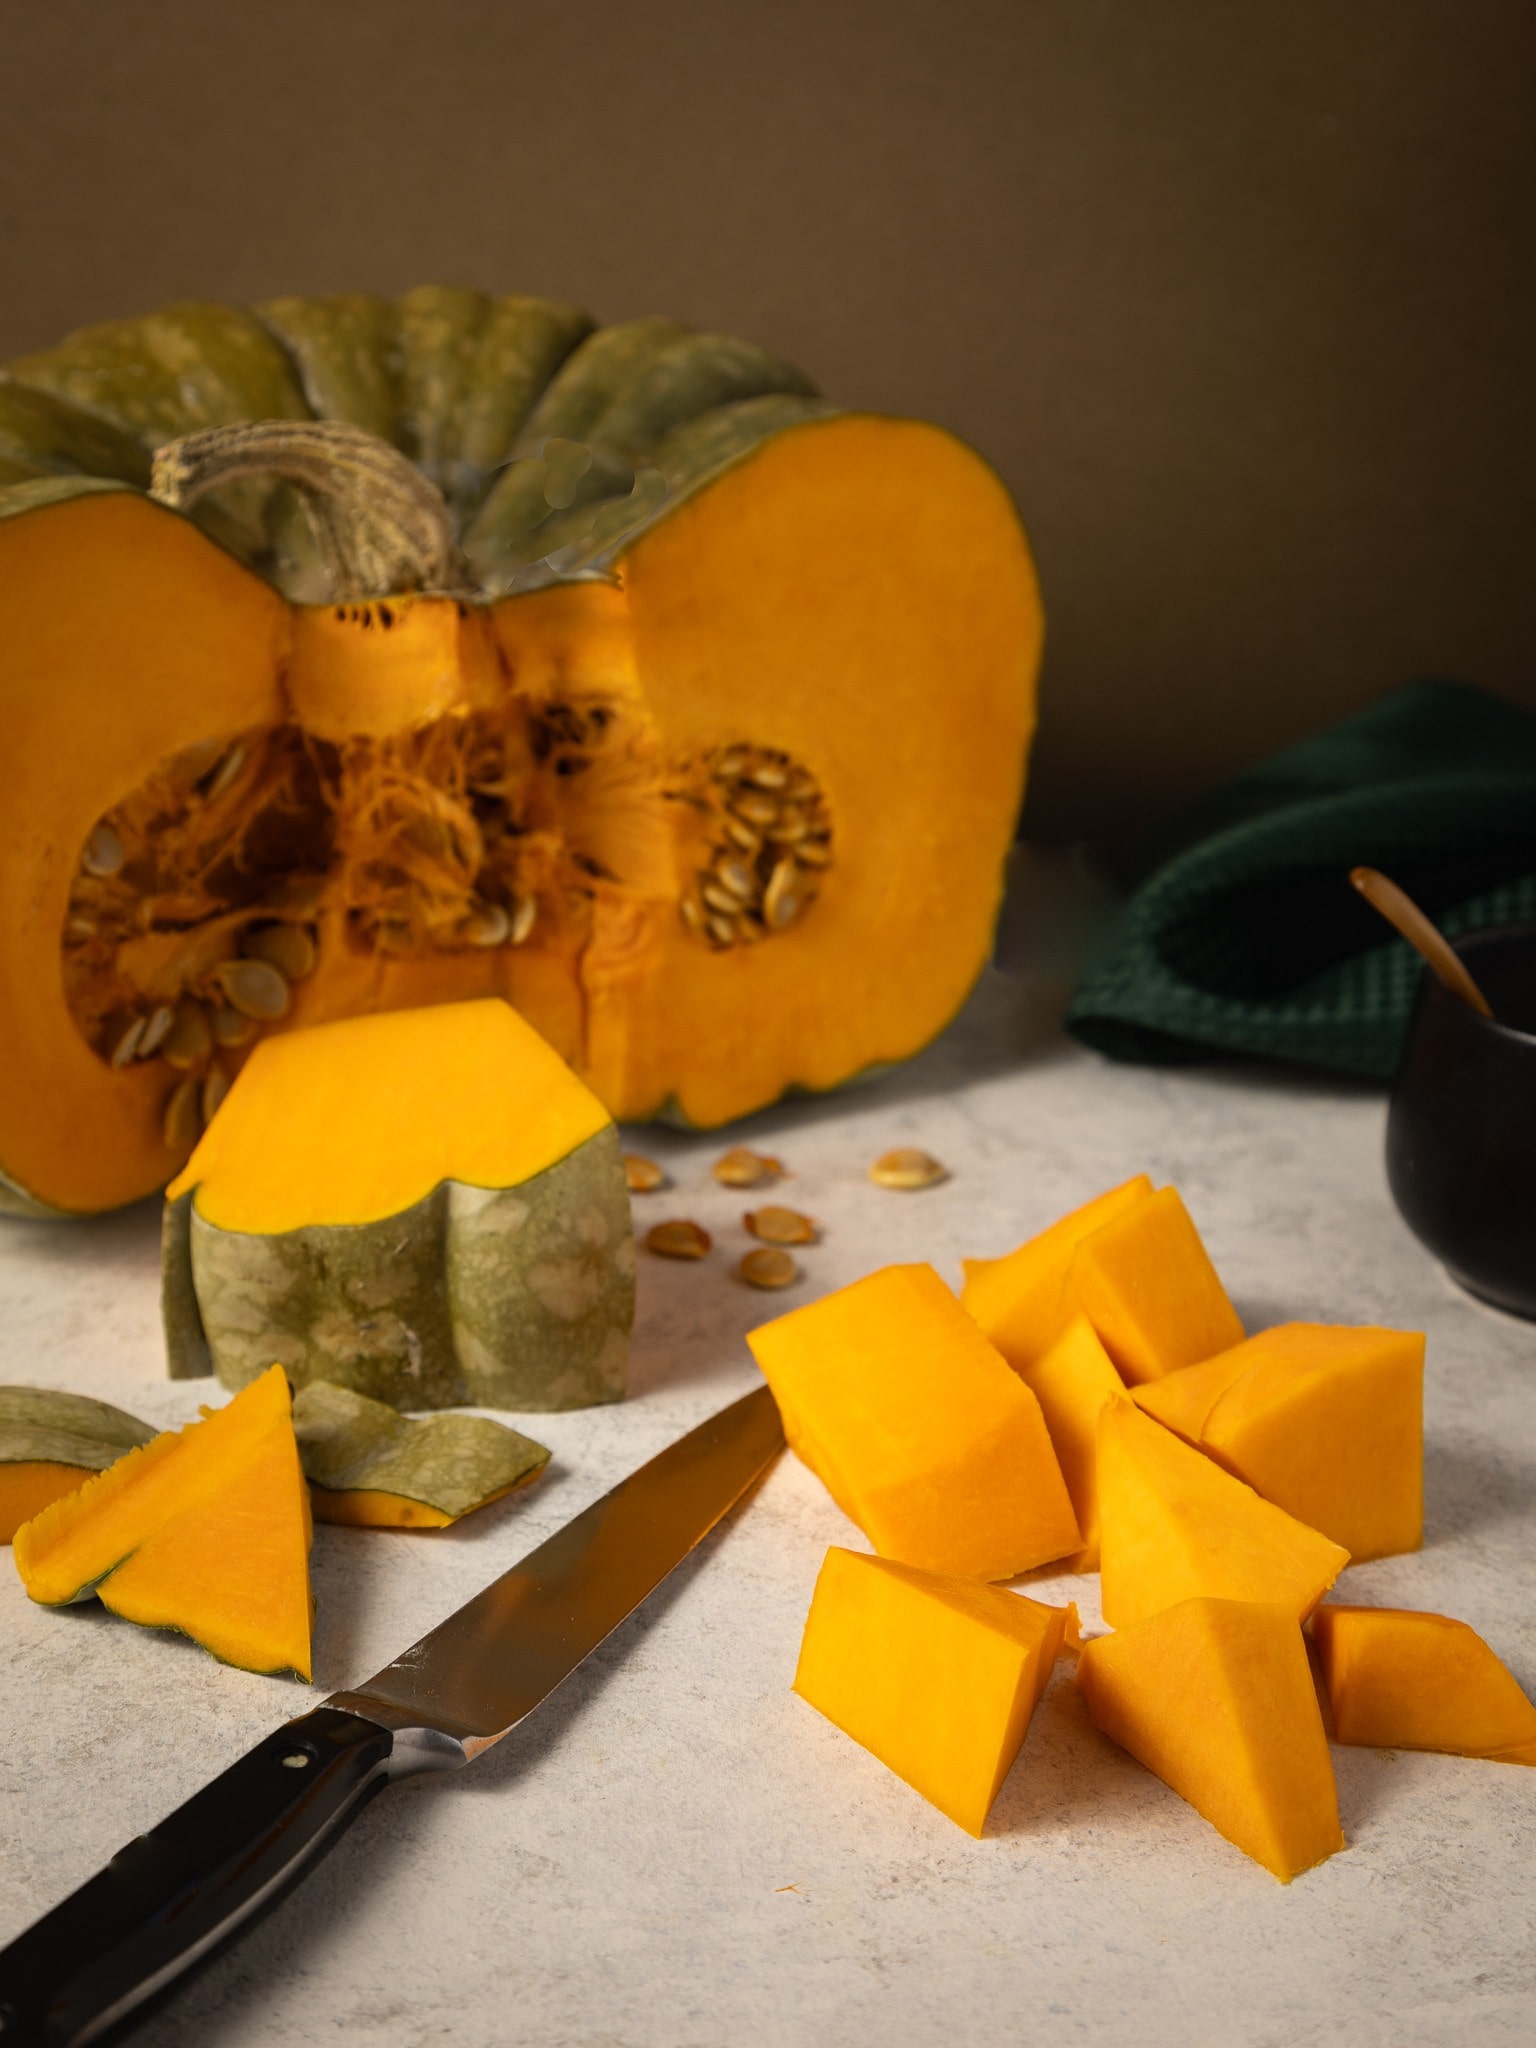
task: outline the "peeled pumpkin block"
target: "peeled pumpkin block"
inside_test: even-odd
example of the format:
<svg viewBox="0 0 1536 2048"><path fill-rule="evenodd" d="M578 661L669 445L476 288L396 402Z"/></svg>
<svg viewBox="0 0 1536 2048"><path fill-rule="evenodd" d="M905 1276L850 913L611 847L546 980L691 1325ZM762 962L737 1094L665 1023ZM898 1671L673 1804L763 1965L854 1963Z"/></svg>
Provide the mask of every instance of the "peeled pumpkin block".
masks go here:
<svg viewBox="0 0 1536 2048"><path fill-rule="evenodd" d="M1178 1191L1167 1187L1126 1208L1079 1243L1073 1255L1065 1292L1066 1301L1087 1313L1126 1384L1137 1385L1201 1361L1242 1341L1245 1332Z"/></svg>
<svg viewBox="0 0 1536 2048"><path fill-rule="evenodd" d="M653 316L601 326L577 306L426 285L393 300L349 291L239 306L190 301L94 326L0 368L0 994L9 1085L0 1094L0 1208L81 1214L138 1199L174 1177L251 1042L354 1014L499 995L531 1021L615 1115L721 1125L797 1089L826 1090L925 1046L955 1014L987 961L1032 738L1043 619L1036 573L1009 490L969 446L927 422L840 410L803 371L747 341Z"/></svg>
<svg viewBox="0 0 1536 2048"><path fill-rule="evenodd" d="M308 1573L311 1526L309 1498L294 1436L288 1385L280 1367L274 1366L223 1407L126 1455L17 1530L12 1551L28 1596L43 1605L65 1605L94 1595L122 1617L147 1626L177 1628L227 1663L266 1674L289 1670L309 1680L312 1601Z"/></svg>
<svg viewBox="0 0 1536 2048"><path fill-rule="evenodd" d="M959 1577L996 1581L1077 1550L1082 1540L1038 1401L990 1344L931 1266L894 1265L750 1332L748 1342L778 1402L787 1440L883 1557Z"/></svg>
<svg viewBox="0 0 1536 2048"><path fill-rule="evenodd" d="M1076 1676L1094 1723L1187 1801L1224 1836L1285 1883L1344 1847L1333 1770L1301 1630L1288 1605L1204 1597L1190 1599L1082 1647Z"/></svg>
<svg viewBox="0 0 1536 2048"><path fill-rule="evenodd" d="M93 1473L106 1469L131 1449L147 1444L157 1434L151 1427L111 1405L84 1396L33 1387L0 1387L0 1544L11 1542L17 1529L51 1503L77 1490Z"/></svg>
<svg viewBox="0 0 1536 2048"><path fill-rule="evenodd" d="M1091 1572L1099 1567L1099 1517L1096 1473L1098 1420L1106 1402L1124 1397L1124 1386L1086 1315L1076 1315L1039 1359L1021 1369L1021 1377L1039 1401L1083 1538L1083 1550L1070 1561L1072 1569Z"/></svg>
<svg viewBox="0 0 1536 2048"><path fill-rule="evenodd" d="M451 1414L409 1421L387 1405L324 1381L302 1387L294 1402L293 1422L316 1519L361 1528L441 1529L537 1477L549 1460L550 1450L515 1430L486 1418Z"/></svg>
<svg viewBox="0 0 1536 2048"><path fill-rule="evenodd" d="M1017 1753L1060 1650L1071 1609L1044 1606L1020 1595L834 1547L823 1561L806 1624L794 1684L797 1693L970 1834L980 1837L986 1816Z"/></svg>
<svg viewBox="0 0 1536 2048"><path fill-rule="evenodd" d="M1424 1335L1381 1328L1292 1323L1267 1330L1215 1357L1136 1390L1138 1406L1287 1512L1343 1545L1356 1563L1418 1548L1422 1540Z"/></svg>
<svg viewBox="0 0 1536 2048"><path fill-rule="evenodd" d="M210 1371L238 1389L276 1359L295 1387L326 1380L406 1410L468 1405L521 1410L569 1409L622 1398L634 1301L634 1246L619 1135L601 1104L528 1023L497 998L344 1020L260 1043L168 1196L163 1233L163 1307L171 1376Z"/></svg>
<svg viewBox="0 0 1536 2048"><path fill-rule="evenodd" d="M1536 1766L1536 1708L1495 1652L1467 1623L1435 1613L1324 1604L1313 1615L1312 1632L1337 1739L1341 1744L1436 1751Z"/></svg>
<svg viewBox="0 0 1536 2048"><path fill-rule="evenodd" d="M1145 1415L1124 1395L1103 1407L1097 1430L1097 1473L1102 1606L1105 1620L1114 1628L1126 1627L1196 1596L1282 1604L1297 1624L1304 1620L1350 1559L1347 1550L1278 1508Z"/></svg>
<svg viewBox="0 0 1536 2048"><path fill-rule="evenodd" d="M1079 1207L1007 1255L994 1260L962 1260L964 1278L961 1299L991 1341L1017 1370L1041 1356L1059 1333L1062 1320L1062 1298L1073 1254L1083 1238L1153 1194L1151 1178L1141 1173Z"/></svg>

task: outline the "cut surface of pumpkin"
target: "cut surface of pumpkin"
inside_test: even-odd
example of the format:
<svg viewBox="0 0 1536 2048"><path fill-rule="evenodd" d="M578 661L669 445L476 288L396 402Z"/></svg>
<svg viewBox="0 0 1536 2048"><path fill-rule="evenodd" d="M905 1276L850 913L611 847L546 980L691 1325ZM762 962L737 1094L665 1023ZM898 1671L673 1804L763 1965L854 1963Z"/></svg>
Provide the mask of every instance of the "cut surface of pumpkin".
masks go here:
<svg viewBox="0 0 1536 2048"><path fill-rule="evenodd" d="M1081 1537L1038 1401L985 1338L931 1266L892 1266L750 1332L748 1342L780 1408L787 1440L882 1556L959 1577L998 1580L1078 1550Z"/></svg>
<svg viewBox="0 0 1536 2048"><path fill-rule="evenodd" d="M1244 1331L1185 1205L1175 1188L1167 1188L1128 1206L1081 1241L1074 1252L1066 1286L1067 1303L1086 1312L1125 1382L1132 1387L1201 1361L1242 1341Z"/></svg>
<svg viewBox="0 0 1536 2048"><path fill-rule="evenodd" d="M316 1520L359 1527L421 1529L445 1527L536 1478L550 1459L548 1449L515 1430L484 1417L449 1414L411 1421L384 1404L327 1382L313 1382L302 1388L294 1400L294 1428Z"/></svg>
<svg viewBox="0 0 1536 2048"><path fill-rule="evenodd" d="M310 1674L309 1498L293 1433L288 1386L276 1365L224 1407L125 1456L16 1531L13 1553L28 1596L44 1605L63 1605L94 1595L128 1620L182 1631L224 1661L259 1672L293 1671L306 1681Z"/></svg>
<svg viewBox="0 0 1536 2048"><path fill-rule="evenodd" d="M1082 1647L1076 1677L1095 1724L1186 1800L1225 1837L1285 1883L1344 1847L1331 1761L1300 1628L1289 1606L1195 1597Z"/></svg>
<svg viewBox="0 0 1536 2048"><path fill-rule="evenodd" d="M1098 1569L1100 1556L1098 1494L1096 1475L1098 1422L1106 1402L1123 1397L1125 1387L1086 1316L1078 1314L1034 1363L1021 1368L1021 1376L1039 1401L1083 1537L1083 1550L1070 1562L1073 1569L1086 1572Z"/></svg>
<svg viewBox="0 0 1536 2048"><path fill-rule="evenodd" d="M1291 1323L1271 1328L1213 1358L1135 1390L1137 1405L1287 1512L1341 1544L1356 1562L1417 1549L1423 1537L1423 1335L1380 1328Z"/></svg>
<svg viewBox="0 0 1536 2048"><path fill-rule="evenodd" d="M128 1450L148 1443L156 1433L150 1426L103 1401L51 1389L17 1386L0 1388L0 1544L10 1543L17 1529L51 1503L78 1489L90 1475L111 1465Z"/></svg>
<svg viewBox="0 0 1536 2048"><path fill-rule="evenodd" d="M802 1641L793 1690L970 1834L979 1836L1062 1647L1069 1609L1044 1606L1019 1595L833 1547L822 1564Z"/></svg>
<svg viewBox="0 0 1536 2048"><path fill-rule="evenodd" d="M1536 1707L1488 1643L1466 1623L1434 1612L1324 1604L1313 1614L1312 1631L1337 1740L1342 1744L1435 1751L1536 1766Z"/></svg>
<svg viewBox="0 0 1536 2048"><path fill-rule="evenodd" d="M165 1217L163 1302L172 1375L209 1371L237 1388L278 1360L296 1386L326 1380L403 1408L479 1405L526 1410L576 1407L622 1396L634 1297L634 1247L619 1137L604 1108L522 1017L496 998L337 1021L263 1042L235 1082L183 1174L170 1187Z"/></svg>
<svg viewBox="0 0 1536 2048"><path fill-rule="evenodd" d="M14 773L0 772L0 1005L16 1083L0 1109L0 1169L9 1206L89 1212L165 1185L253 1042L360 1012L496 994L525 1014L615 1114L720 1124L798 1087L825 1089L917 1050L953 1015L986 959L1032 731L1042 617L1033 566L1007 490L976 455L938 427L834 410L799 372L745 343L651 319L600 329L571 307L424 288L396 304L352 294L246 309L192 304L89 331L12 366L0 402L0 693Z"/></svg>
<svg viewBox="0 0 1536 2048"><path fill-rule="evenodd" d="M1073 1253L1082 1239L1153 1194L1151 1178L1142 1173L1085 1203L1002 1258L963 1261L962 1301L991 1341L1018 1371L1038 1359L1059 1335L1063 1319L1063 1296Z"/></svg>
<svg viewBox="0 0 1536 2048"><path fill-rule="evenodd" d="M1103 1408L1098 1424L1097 1461L1101 1586L1104 1619L1118 1630L1197 1596L1283 1604L1299 1625L1349 1561L1348 1551L1278 1508L1145 1415L1123 1395Z"/></svg>

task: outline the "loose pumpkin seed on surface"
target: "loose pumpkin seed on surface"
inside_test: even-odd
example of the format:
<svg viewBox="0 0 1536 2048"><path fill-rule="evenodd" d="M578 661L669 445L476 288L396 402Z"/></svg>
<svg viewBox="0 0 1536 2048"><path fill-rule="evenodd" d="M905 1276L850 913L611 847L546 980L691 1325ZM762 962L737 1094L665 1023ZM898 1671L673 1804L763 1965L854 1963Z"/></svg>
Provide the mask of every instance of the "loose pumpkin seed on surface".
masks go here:
<svg viewBox="0 0 1536 2048"><path fill-rule="evenodd" d="M869 1168L869 1178L879 1186L902 1191L915 1191L935 1185L949 1178L948 1170L929 1153L914 1147L900 1147L882 1154Z"/></svg>
<svg viewBox="0 0 1536 2048"><path fill-rule="evenodd" d="M787 1207L768 1205L743 1215L743 1223L748 1232L767 1244L779 1246L814 1244L820 1239L820 1228L812 1219Z"/></svg>
<svg viewBox="0 0 1536 2048"><path fill-rule="evenodd" d="M625 1154L623 1160L627 1187L631 1193L653 1192L665 1187L668 1183L666 1174L660 1165L643 1155Z"/></svg>
<svg viewBox="0 0 1536 2048"><path fill-rule="evenodd" d="M799 1277L800 1268L789 1252L779 1249L760 1248L745 1253L737 1267L741 1278L754 1287L770 1290L782 1288L791 1284Z"/></svg>
<svg viewBox="0 0 1536 2048"><path fill-rule="evenodd" d="M681 1260L698 1260L706 1256L712 1248L712 1239L705 1229L688 1219L672 1219L654 1226L648 1231L644 1241L647 1249L656 1255Z"/></svg>
<svg viewBox="0 0 1536 2048"><path fill-rule="evenodd" d="M782 1161L769 1155L764 1155L744 1146L736 1146L716 1160L711 1170L716 1180L729 1187L751 1187L766 1184L783 1177L785 1172Z"/></svg>

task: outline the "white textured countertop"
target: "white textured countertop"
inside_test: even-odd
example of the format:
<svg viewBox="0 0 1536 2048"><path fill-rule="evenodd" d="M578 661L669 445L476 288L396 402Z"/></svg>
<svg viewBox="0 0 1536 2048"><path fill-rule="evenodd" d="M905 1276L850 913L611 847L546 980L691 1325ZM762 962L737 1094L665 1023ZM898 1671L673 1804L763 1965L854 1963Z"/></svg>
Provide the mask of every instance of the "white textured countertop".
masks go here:
<svg viewBox="0 0 1536 2048"><path fill-rule="evenodd" d="M138 2038L158 2048L289 2048L319 2042L387 2048L843 2048L1100 2042L1366 2048L1536 2039L1536 1771L1436 1756L1335 1750L1348 1851L1284 1889L1091 1727L1062 1662L981 1841L971 1840L789 1692L800 1629L824 1547L860 1540L805 1469L786 1456L756 1497L522 1728L465 1774L410 1782L379 1797L297 1893L148 2022ZM722 1141L648 1133L635 1141L671 1168L675 1191L636 1199L639 1221L690 1214L717 1233L717 1252L700 1266L643 1258L632 1398L620 1407L527 1421L556 1454L542 1484L436 1537L318 1529L316 1691L228 1670L182 1640L133 1628L95 1608L34 1609L0 1559L0 1943L8 1939L279 1721L373 1670L663 1443L756 1381L742 1335L755 1321L892 1259L930 1258L953 1280L961 1253L996 1253L1139 1168L1180 1186L1250 1328L1292 1317L1427 1328L1427 1538L1423 1552L1350 1571L1340 1593L1451 1612L1478 1627L1536 1693L1536 1330L1469 1303L1423 1256L1391 1209L1379 1163L1384 1104L1376 1092L1245 1071L1116 1069L1061 1040L1049 986L990 975L959 1024L927 1055L873 1087L763 1115L742 1133L794 1169L779 1195L828 1225L793 1294L755 1295L732 1278L746 1198L708 1179ZM151 1204L99 1222L0 1229L0 1377L97 1393L161 1425L188 1419L212 1385L163 1379L157 1304L157 1212ZM871 1157L911 1141L952 1166L951 1182L916 1196L882 1192L863 1177ZM1092 1580L1047 1582L1095 1613Z"/></svg>

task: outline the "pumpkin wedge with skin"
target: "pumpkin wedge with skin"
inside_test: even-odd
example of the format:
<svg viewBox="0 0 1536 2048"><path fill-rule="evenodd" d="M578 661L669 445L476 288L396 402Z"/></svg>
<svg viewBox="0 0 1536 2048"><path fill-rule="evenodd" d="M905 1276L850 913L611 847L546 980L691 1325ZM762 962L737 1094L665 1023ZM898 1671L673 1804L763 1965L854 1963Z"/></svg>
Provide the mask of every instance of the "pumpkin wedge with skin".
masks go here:
<svg viewBox="0 0 1536 2048"><path fill-rule="evenodd" d="M93 1595L129 1621L182 1631L225 1662L260 1672L291 1670L307 1681L310 1675L311 1599L307 1565L311 1536L309 1498L294 1437L288 1386L276 1365L220 1410L134 1450L17 1530L12 1551L27 1594L43 1605L65 1605Z"/></svg>
<svg viewBox="0 0 1536 2048"><path fill-rule="evenodd" d="M1347 1550L1282 1511L1138 1410L1127 1397L1106 1403L1098 1423L1096 1476L1098 1495L1102 1608L1105 1620L1116 1628L1128 1627L1163 1609L1200 1596L1284 1604L1298 1624L1305 1619L1350 1559Z"/></svg>
<svg viewBox="0 0 1536 2048"><path fill-rule="evenodd" d="M157 1434L154 1429L111 1405L84 1396L33 1387L0 1387L0 1544L11 1542L17 1529L56 1500L76 1491L93 1473L106 1469L131 1449L145 1445Z"/></svg>
<svg viewBox="0 0 1536 2048"><path fill-rule="evenodd" d="M1020 1375L1039 1401L1083 1537L1083 1548L1071 1562L1071 1568L1081 1571L1097 1570L1100 1562L1097 1468L1098 1422L1106 1402L1123 1397L1124 1386L1086 1316L1077 1315L1035 1363L1022 1369Z"/></svg>
<svg viewBox="0 0 1536 2048"><path fill-rule="evenodd" d="M833 1547L822 1564L804 1631L794 1683L794 1691L974 1837L980 1837L989 1810L1013 1762L1063 1643L1071 1609L1046 1606L1015 1594Z"/></svg>
<svg viewBox="0 0 1536 2048"><path fill-rule="evenodd" d="M0 682L8 742L0 772L0 1006L14 1083L0 1108L0 1200L24 1211L87 1212L131 1200L170 1180L255 1041L355 1014L494 994L523 1012L615 1115L720 1124L796 1088L827 1089L917 1050L950 1019L986 958L1032 730L1041 621L1033 568L1007 492L974 454L936 427L834 410L798 371L750 345L649 319L603 328L555 303L425 288L394 304L362 295L273 301L255 310L193 304L88 331L0 375Z"/></svg>
<svg viewBox="0 0 1536 2048"><path fill-rule="evenodd" d="M1076 1245L1063 1294L1066 1307L1085 1311L1125 1382L1133 1387L1208 1358L1242 1341L1244 1330L1177 1190L1166 1188L1125 1208Z"/></svg>
<svg viewBox="0 0 1536 2048"><path fill-rule="evenodd" d="M1316 1609L1311 1627L1337 1742L1347 1745L1428 1750L1536 1766L1536 1707L1494 1651L1468 1624L1436 1613L1327 1604Z"/></svg>
<svg viewBox="0 0 1536 2048"><path fill-rule="evenodd" d="M992 1260L963 1259L964 1282L961 1298L995 1346L1020 1371L1042 1356L1060 1333L1063 1322L1063 1296L1074 1252L1081 1240L1154 1193L1151 1178L1141 1173L1069 1213L1009 1254Z"/></svg>
<svg viewBox="0 0 1536 2048"><path fill-rule="evenodd" d="M410 1421L386 1405L339 1386L317 1380L303 1387L294 1400L294 1428L316 1520L356 1527L423 1530L445 1527L536 1478L550 1459L548 1449L515 1430L484 1417L450 1414Z"/></svg>
<svg viewBox="0 0 1536 2048"><path fill-rule="evenodd" d="M1077 1550L1082 1539L1037 1399L1008 1367L930 1265L890 1266L749 1333L748 1342L779 1406L787 1441L883 1557L953 1576L996 1581Z"/></svg>
<svg viewBox="0 0 1536 2048"><path fill-rule="evenodd" d="M1095 1724L1165 1782L1226 1837L1285 1883L1344 1847L1331 1762L1301 1631L1289 1606L1194 1597L1127 1628L1084 1644L1076 1678Z"/></svg>
<svg viewBox="0 0 1536 2048"><path fill-rule="evenodd" d="M1267 1330L1200 1365L1191 1366L1135 1391L1138 1406L1287 1512L1344 1546L1355 1563L1417 1549L1423 1537L1423 1335L1378 1328L1292 1323Z"/></svg>
<svg viewBox="0 0 1536 2048"><path fill-rule="evenodd" d="M166 1202L162 1296L172 1376L216 1370L226 1385L243 1386L275 1358L296 1387L326 1380L405 1409L476 1405L527 1410L578 1407L621 1398L634 1305L634 1249L619 1135L599 1102L527 1023L501 1001L489 999L342 1021L264 1041L238 1079Z"/></svg>

